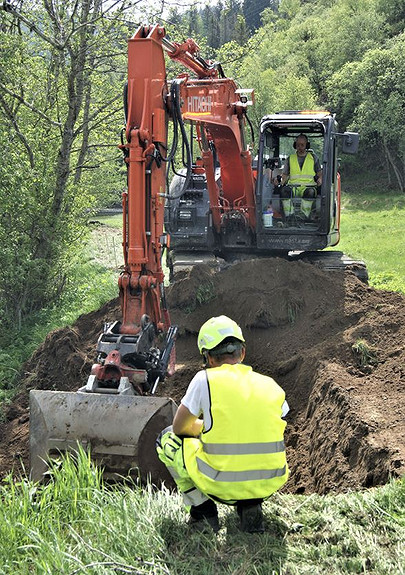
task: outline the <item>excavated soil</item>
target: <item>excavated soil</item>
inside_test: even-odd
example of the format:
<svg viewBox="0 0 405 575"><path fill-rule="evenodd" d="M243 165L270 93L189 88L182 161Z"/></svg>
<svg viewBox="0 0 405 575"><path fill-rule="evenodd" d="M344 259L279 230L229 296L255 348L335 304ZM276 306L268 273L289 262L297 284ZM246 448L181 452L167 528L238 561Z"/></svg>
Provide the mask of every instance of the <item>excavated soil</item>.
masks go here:
<svg viewBox="0 0 405 575"><path fill-rule="evenodd" d="M287 454L292 475L284 490L296 493L322 493L382 485L392 477L402 476L405 468L405 404L404 400L405 342L405 297L396 293L378 291L362 283L350 272L324 272L311 264L273 259L262 259L237 263L220 272L204 265L195 267L190 273L178 273L167 293L172 322L180 326L176 346L177 372L163 384L158 393L180 400L192 376L201 366L195 338L202 323L211 316L225 314L235 319L243 328L247 344L246 362L258 371L271 376L285 389L290 409L286 434ZM28 442L29 426L28 393L29 389L76 390L85 382L94 358L96 343L104 322L120 318L118 301L114 300L99 310L80 317L74 326L51 332L25 366L19 394L6 411L6 421L0 425L0 476L13 469L18 472L23 464L28 470Z"/></svg>

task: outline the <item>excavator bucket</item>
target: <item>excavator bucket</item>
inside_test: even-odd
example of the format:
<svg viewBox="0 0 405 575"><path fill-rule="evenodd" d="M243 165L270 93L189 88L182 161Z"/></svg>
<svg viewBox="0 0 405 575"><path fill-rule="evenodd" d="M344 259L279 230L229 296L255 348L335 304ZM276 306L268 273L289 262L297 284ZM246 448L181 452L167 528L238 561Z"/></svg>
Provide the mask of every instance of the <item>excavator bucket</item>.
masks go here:
<svg viewBox="0 0 405 575"><path fill-rule="evenodd" d="M131 395L33 390L30 393L30 460L31 478L35 481L40 481L48 469L47 461L65 452L77 451L78 445L90 451L92 459L102 468L106 479L117 480L130 476L145 483L148 479L154 484L160 485L163 481L169 487L173 487L173 482L165 467L158 459L155 448L155 441L160 431L172 423L176 405L170 398Z"/></svg>

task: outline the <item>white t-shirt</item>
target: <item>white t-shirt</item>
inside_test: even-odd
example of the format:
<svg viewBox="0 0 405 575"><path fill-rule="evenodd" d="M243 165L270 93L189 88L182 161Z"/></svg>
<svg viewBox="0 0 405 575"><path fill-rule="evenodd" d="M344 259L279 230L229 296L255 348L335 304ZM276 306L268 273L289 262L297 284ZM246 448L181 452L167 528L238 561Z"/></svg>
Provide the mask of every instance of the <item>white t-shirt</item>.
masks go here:
<svg viewBox="0 0 405 575"><path fill-rule="evenodd" d="M204 428L207 432L211 428L212 422L210 410L210 400L208 382L205 370L200 370L193 378L190 383L185 395L181 400L181 404L185 406L190 412L192 414L199 418L202 415L204 423ZM287 401L284 401L282 408L282 417L285 417L289 411L289 407Z"/></svg>

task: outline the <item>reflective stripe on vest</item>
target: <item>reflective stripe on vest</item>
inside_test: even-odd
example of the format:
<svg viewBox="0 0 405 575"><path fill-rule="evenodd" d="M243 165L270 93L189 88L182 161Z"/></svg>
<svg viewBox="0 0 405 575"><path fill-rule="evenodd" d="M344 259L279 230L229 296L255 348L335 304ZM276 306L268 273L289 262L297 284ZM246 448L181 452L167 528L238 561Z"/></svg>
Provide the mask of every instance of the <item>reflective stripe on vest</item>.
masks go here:
<svg viewBox="0 0 405 575"><path fill-rule="evenodd" d="M215 481L222 482L242 482L273 479L273 478L285 475L286 471L286 466L278 469L263 469L243 471L219 471L208 465L208 464L197 457L197 463L199 471L204 475Z"/></svg>
<svg viewBox="0 0 405 575"><path fill-rule="evenodd" d="M294 154L289 157L290 171L289 183L294 184L300 184L304 186L310 184L314 185L315 167L314 157L311 153L307 153L305 159L303 163L302 168L300 168L297 154Z"/></svg>
<svg viewBox="0 0 405 575"><path fill-rule="evenodd" d="M219 455L236 455L259 454L284 452L285 448L284 441L278 441L276 442L240 444L219 444L203 443L203 450L205 453Z"/></svg>

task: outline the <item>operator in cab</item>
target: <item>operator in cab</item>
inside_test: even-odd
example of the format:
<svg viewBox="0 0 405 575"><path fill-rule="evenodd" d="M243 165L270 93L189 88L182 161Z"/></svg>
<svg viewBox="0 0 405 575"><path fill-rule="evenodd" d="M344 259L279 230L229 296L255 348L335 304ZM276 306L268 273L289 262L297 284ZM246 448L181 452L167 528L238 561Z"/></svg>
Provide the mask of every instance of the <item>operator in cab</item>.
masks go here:
<svg viewBox="0 0 405 575"><path fill-rule="evenodd" d="M310 149L310 144L306 134L299 134L295 140L293 146L296 152L288 157L285 163L281 180L282 187L280 194L282 201L284 216L287 218L294 214L293 197L301 197L301 211L304 217L309 219L314 201L317 195L317 190L322 184L322 169L318 158ZM286 185L287 181L290 185Z"/></svg>
<svg viewBox="0 0 405 575"><path fill-rule="evenodd" d="M226 315L210 318L203 324L198 335L198 348L204 359L204 368L194 376L175 414L173 425L162 431L156 442L158 456L170 472L183 496L183 500L190 513L189 525L198 530L219 530L217 502L235 506L240 519L241 530L247 532L264 532L262 503L286 483L289 474L284 443L285 417L289 410L284 391L272 378L258 373L242 363L245 357L245 341L240 326Z"/></svg>

